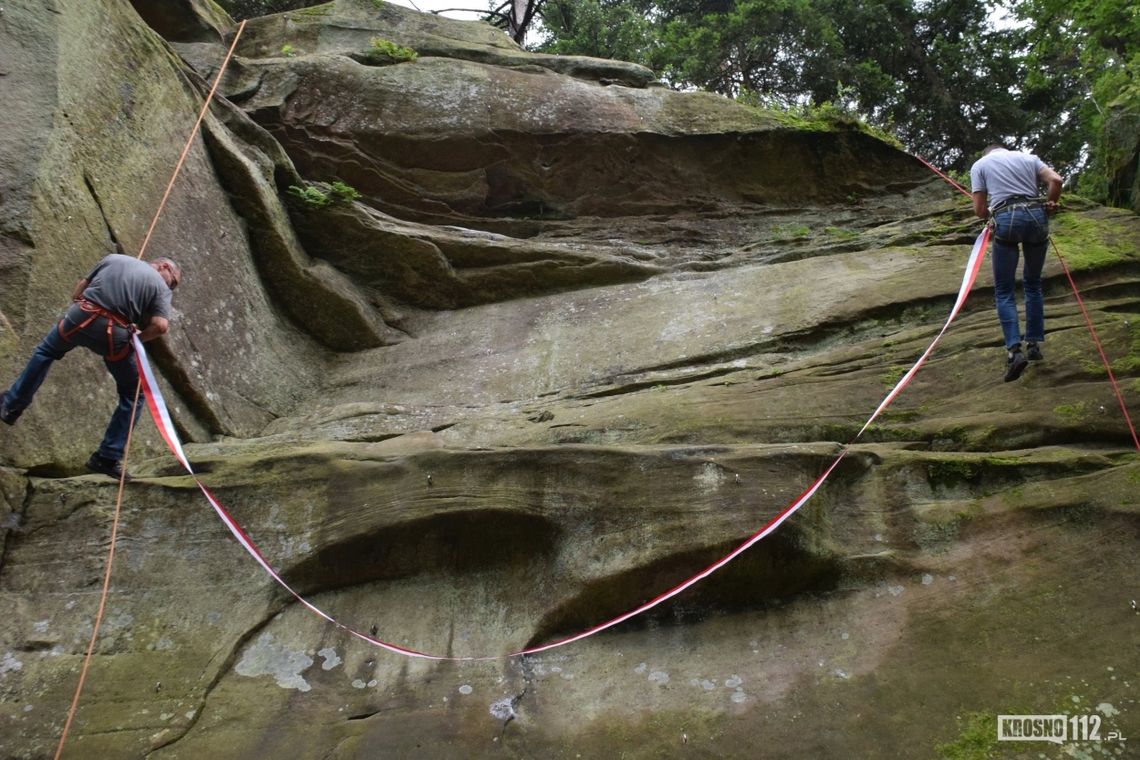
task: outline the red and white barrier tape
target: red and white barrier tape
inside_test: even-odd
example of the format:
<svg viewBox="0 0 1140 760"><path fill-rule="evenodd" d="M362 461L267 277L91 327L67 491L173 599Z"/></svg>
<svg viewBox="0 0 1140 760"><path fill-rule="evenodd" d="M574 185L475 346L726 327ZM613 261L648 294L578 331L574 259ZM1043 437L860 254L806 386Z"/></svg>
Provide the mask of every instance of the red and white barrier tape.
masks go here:
<svg viewBox="0 0 1140 760"><path fill-rule="evenodd" d="M985 227L978 237L969 258L956 301L944 325L926 350L883 400L853 439L815 481L771 520L731 552L691 577L632 610L574 635L548 643L497 656L451 656L433 655L392 644L360 632L338 621L301 596L280 576L233 517L198 478L184 452L163 397L147 360L145 348L136 336L134 340L135 354L148 407L161 435L174 455L192 477L218 516L238 542L279 585L309 610L347 633L370 644L403 656L435 660L478 661L499 659L543 652L581 640L626 621L674 597L722 568L760 541L771 534L810 500L847 454L850 445L860 438L873 422L910 381L927 359L963 306L979 271L989 239L989 228Z"/></svg>
<svg viewBox="0 0 1140 760"><path fill-rule="evenodd" d="M276 571L233 517L197 476L184 452L164 399L149 364L143 343L133 335L135 355L148 408L161 435L174 455L193 479L218 516L238 542L276 582L299 602L317 615L354 636L374 645L405 656L438 660L462 658L435 656L412 650L379 640L344 625L311 603L292 588Z"/></svg>
<svg viewBox="0 0 1140 760"><path fill-rule="evenodd" d="M927 349L887 395L856 436L857 441L879 415L895 398L910 381L932 352L945 333L965 302L979 272L991 234L991 229L987 224L977 237L969 257L956 301L944 325Z"/></svg>

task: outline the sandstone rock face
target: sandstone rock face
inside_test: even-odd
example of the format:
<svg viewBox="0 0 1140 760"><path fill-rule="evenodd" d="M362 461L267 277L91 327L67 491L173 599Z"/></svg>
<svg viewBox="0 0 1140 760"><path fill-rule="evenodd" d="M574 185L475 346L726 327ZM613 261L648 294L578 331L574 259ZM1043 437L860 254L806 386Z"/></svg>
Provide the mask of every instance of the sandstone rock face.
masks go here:
<svg viewBox="0 0 1140 760"><path fill-rule="evenodd" d="M174 254L186 268L173 331L150 351L194 467L289 585L345 625L398 646L460 660L409 659L372 646L297 604L239 547L144 419L133 443L107 611L64 756L85 757L962 757L973 748L996 752L997 714L1096 715L1108 731L1139 737L1135 593L1140 457L1057 256L1047 262L1047 359L1008 385L986 269L965 308L905 392L856 440L868 416L943 327L978 227L967 201L905 153L853 127L802 123L703 94L669 92L635 65L525 54L497 31L364 0L344 0L251 21L144 255ZM84 271L116 241L136 253L236 26L209 3L58 0L6 4L0 16L0 314L0 370L14 377ZM118 487L80 470L110 411L112 388L94 356L74 354L58 365L18 426L0 428L0 757L39 758L54 754L97 608ZM1139 223L1134 215L1069 201L1053 228L1131 417L1140 418ZM850 443L847 455L804 509L725 568L650 612L576 643L520 658L501 655L563 639L634 608L731 552L805 490ZM401 63L371 53L374 38L417 52ZM1126 757L1126 743L1095 745Z"/></svg>

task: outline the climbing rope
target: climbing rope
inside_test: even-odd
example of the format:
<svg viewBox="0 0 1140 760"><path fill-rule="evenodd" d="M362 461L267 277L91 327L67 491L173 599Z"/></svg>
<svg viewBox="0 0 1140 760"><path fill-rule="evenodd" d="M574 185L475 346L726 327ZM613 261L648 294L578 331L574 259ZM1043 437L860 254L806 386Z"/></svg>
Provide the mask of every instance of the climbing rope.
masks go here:
<svg viewBox="0 0 1140 760"><path fill-rule="evenodd" d="M361 632L337 620L300 595L284 580L224 506L197 477L183 451L164 401L147 363L145 349L136 337L136 353L140 366L140 380L144 385L148 406L156 425L168 446L194 480L217 514L237 541L271 577L278 584L307 609L347 633L370 644L403 656L440 661L479 661L503 659L538 653L576 642L619 624L661 604L708 577L777 529L808 502L874 421L903 390L931 354L963 306L980 270L991 235L990 226L985 226L977 237L968 260L956 300L944 325L925 351L884 398L859 431L818 478L794 500L731 552L691 577L629 611L581 632L543 645L525 648L504 655L452 656L433 654L400 646ZM936 173L968 196L966 189L935 168Z"/></svg>
<svg viewBox="0 0 1140 760"><path fill-rule="evenodd" d="M189 137L176 164L166 188L139 250L137 258L141 259L148 245L159 218L164 208L178 176L186 159L225 71L233 54L246 23L244 19L239 25L229 49L220 66L214 81L204 101Z"/></svg>
<svg viewBox="0 0 1140 760"><path fill-rule="evenodd" d="M1051 236L1050 241L1071 287L1080 311L1105 369L1111 386L1119 404L1124 419L1130 432L1134 447L1140 452L1140 443L1121 391L1101 342L1069 268L1058 248L1055 239Z"/></svg>
<svg viewBox="0 0 1140 760"><path fill-rule="evenodd" d="M98 637L107 602L120 521L122 503L127 474L127 466L139 399L143 385L140 378L135 390L134 403L129 423L127 440L120 465L121 469L112 521L109 551L105 563L104 580L91 636L81 668L79 678L57 747L54 760L59 760L63 752L78 706ZM199 130L208 108L233 54L246 23L244 19L238 26L229 49L218 71L176 165L142 243L137 258L141 259ZM131 336L141 346L136 335Z"/></svg>
<svg viewBox="0 0 1140 760"><path fill-rule="evenodd" d="M1055 253L1069 284L1092 340L1107 374L1112 389L1122 413L1123 418L1130 433L1134 447L1140 452L1140 441L1121 391L1093 322L1086 308L1078 287L1054 237L1050 235L1049 241ZM968 190L920 156L915 155L916 159L952 186L968 197L973 197Z"/></svg>
<svg viewBox="0 0 1140 760"><path fill-rule="evenodd" d="M962 307L976 279L989 241L990 232L987 226L979 235L973 247L956 301L945 324L926 350L890 391L856 435L844 446L828 468L794 500L735 549L700 572L636 608L582 632L550 643L496 656L448 656L431 654L402 647L363 633L338 621L301 596L284 581L233 517L197 477L183 451L161 393L147 362L145 349L136 335L132 337L140 370L139 387L145 391L148 408L164 440L195 481L206 498L235 538L275 581L306 608L347 633L370 644L404 656L434 660L468 661L500 659L538 653L575 642L619 624L668 600L714 573L774 531L808 502L868 428L910 381L932 352ZM139 252L141 258L219 82L243 27L243 22L225 59L174 172ZM101 619L108 588L124 480L121 479L112 532L112 541L97 621ZM1092 324L1082 303L1081 308L1105 364L1135 442L1136 435L1125 405ZM96 626L59 749L60 753L76 707L98 631ZM917 159L960 191L969 196L965 188L924 160ZM1080 296L1070 275L1070 282L1080 303ZM1058 251L1058 256L1068 275L1068 269Z"/></svg>
<svg viewBox="0 0 1140 760"><path fill-rule="evenodd" d="M102 589L91 636L82 665L79 678L54 757L59 760L62 754L70 728L75 716L98 636L105 610L111 578L121 512L121 508L126 479L126 463L132 440L136 409L132 409L126 444L124 450L123 463L118 485L110 538L110 546L105 565ZM136 388L134 402L137 409L141 386L141 382Z"/></svg>

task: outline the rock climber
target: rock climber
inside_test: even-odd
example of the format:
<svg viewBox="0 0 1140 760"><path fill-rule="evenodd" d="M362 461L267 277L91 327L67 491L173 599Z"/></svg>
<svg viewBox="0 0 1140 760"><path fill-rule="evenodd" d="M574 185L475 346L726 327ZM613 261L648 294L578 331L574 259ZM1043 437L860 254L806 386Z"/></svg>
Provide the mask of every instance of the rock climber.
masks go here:
<svg viewBox="0 0 1140 760"><path fill-rule="evenodd" d="M85 464L90 471L128 480L122 469L122 461L132 418L139 373L132 356L131 336L135 331L144 343L168 332L171 315L171 295L182 279L181 267L168 257L147 262L119 253L112 253L101 260L73 289L71 305L56 327L51 330L35 349L24 370L9 389L0 396L0 421L12 426L30 403L54 362L61 359L76 346L82 346L102 356L108 371L114 379L119 399L100 445Z"/></svg>
<svg viewBox="0 0 1140 760"><path fill-rule="evenodd" d="M1028 153L1011 151L1000 145L990 145L971 167L971 181L974 212L979 218L990 219L994 237L991 256L997 314L1002 328L1007 357L1004 381L1017 380L1030 362L1044 359L1040 346L1044 339L1044 314L1041 276L1049 237L1049 217L1056 213L1062 189L1062 177L1038 157ZM1024 255L1022 278L1025 306L1025 333L1021 334L1015 290L1019 248ZM1040 195L1040 185L1046 186L1045 196ZM1022 339L1026 344L1026 351L1022 352Z"/></svg>

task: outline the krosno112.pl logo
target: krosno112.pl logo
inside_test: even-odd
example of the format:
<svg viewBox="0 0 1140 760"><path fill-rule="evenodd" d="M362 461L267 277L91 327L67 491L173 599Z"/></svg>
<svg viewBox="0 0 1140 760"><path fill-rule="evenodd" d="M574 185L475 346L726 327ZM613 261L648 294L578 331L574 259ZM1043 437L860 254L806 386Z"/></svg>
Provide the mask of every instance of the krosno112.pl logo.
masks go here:
<svg viewBox="0 0 1140 760"><path fill-rule="evenodd" d="M1119 732L1103 730L1101 716L1094 714L1078 715L1055 714L1051 715L999 715L997 723L997 740L1002 741L1045 741L1059 744L1069 741L1127 741Z"/></svg>

